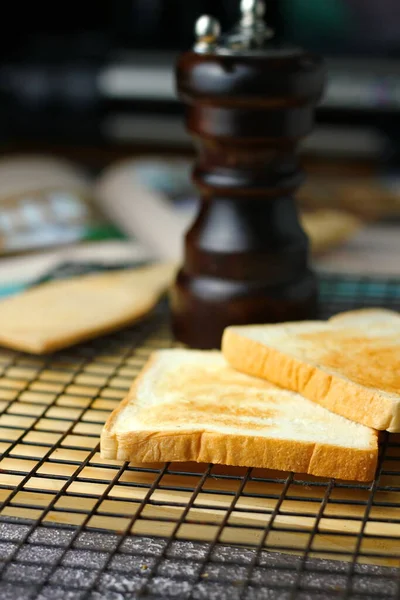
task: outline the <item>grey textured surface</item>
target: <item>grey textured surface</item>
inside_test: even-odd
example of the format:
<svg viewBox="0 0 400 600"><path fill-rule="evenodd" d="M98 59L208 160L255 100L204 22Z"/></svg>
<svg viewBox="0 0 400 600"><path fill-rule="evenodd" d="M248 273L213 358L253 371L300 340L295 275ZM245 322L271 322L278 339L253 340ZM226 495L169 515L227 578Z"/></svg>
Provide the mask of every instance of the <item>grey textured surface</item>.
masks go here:
<svg viewBox="0 0 400 600"><path fill-rule="evenodd" d="M105 532L83 532L78 535L71 549L66 548L74 534L73 530L39 527L28 537L9 565L5 564L29 531L29 525L18 523L0 523L0 564L3 570L0 586L1 600L133 600L137 598L212 600L288 600L294 597L300 600L325 600L331 598L344 598L349 569L349 563L315 559L307 560L300 574L301 558L291 555L263 552L251 575L248 587L244 584L256 551L242 548L234 548L218 544L206 561L209 545L176 540L166 547L166 540L159 538L127 537L112 557L119 540L118 535ZM374 566L356 565L349 598L356 600L367 600L398 597L400 570ZM302 591L293 592L299 582Z"/></svg>

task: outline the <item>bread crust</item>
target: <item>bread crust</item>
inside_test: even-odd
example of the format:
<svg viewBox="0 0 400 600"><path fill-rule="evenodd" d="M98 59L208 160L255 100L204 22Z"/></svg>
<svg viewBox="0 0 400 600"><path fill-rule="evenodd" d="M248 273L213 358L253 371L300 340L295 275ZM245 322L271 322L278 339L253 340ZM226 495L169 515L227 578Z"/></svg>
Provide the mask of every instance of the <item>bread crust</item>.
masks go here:
<svg viewBox="0 0 400 600"><path fill-rule="evenodd" d="M106 459L133 460L144 463L165 462L192 462L222 464L234 466L264 468L276 470L291 471L325 477L334 477L338 479L368 482L374 479L378 455L377 447L365 450L318 444L253 436L225 434L205 431L144 432L142 431L113 436L111 445L109 434L102 436L101 456Z"/></svg>
<svg viewBox="0 0 400 600"><path fill-rule="evenodd" d="M393 321L393 319L400 320L400 316L398 312L391 309L366 307L366 308L344 311L333 316L328 319L328 323L354 323L354 319L377 319L381 320L383 319Z"/></svg>
<svg viewBox="0 0 400 600"><path fill-rule="evenodd" d="M104 425L101 433L100 444L100 450L102 458L109 459L116 459L118 454L118 441L113 430L114 425L119 414L132 399L136 397L136 391L141 381L146 375L158 358L158 353L154 352L150 357L138 376L134 380L127 395L113 411L112 411Z"/></svg>
<svg viewBox="0 0 400 600"><path fill-rule="evenodd" d="M265 379L277 385L300 394L333 412L341 415L349 419L377 430L390 430L395 420L394 411L394 403L392 399L375 389L369 388L345 378L333 375L316 364L312 365L272 347L268 347L261 343L243 336L229 328L224 331L222 342L222 353L231 366L247 374Z"/></svg>
<svg viewBox="0 0 400 600"><path fill-rule="evenodd" d="M374 478L378 457L378 437L375 432L375 444L369 449L347 448L328 444L269 438L255 435L229 434L205 430L153 431L131 431L120 434L115 432L115 423L118 416L127 404L135 401L136 391L147 372L154 364L158 356L156 351L150 358L140 374L133 384L127 396L108 418L101 435L101 456L105 459L132 460L145 463L164 462L197 462L272 469L297 472L326 477L367 482Z"/></svg>

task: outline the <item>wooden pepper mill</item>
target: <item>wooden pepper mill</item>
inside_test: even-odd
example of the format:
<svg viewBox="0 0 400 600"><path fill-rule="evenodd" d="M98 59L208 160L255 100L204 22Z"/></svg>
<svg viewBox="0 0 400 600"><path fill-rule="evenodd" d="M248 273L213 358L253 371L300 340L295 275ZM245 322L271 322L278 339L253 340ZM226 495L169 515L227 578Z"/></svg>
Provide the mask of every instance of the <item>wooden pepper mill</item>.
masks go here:
<svg viewBox="0 0 400 600"><path fill-rule="evenodd" d="M192 50L180 56L177 67L177 84L179 95L186 104L186 124L198 148L198 159L193 172L194 181L201 193L201 206L195 222L186 235L184 262L171 293L174 334L178 341L195 348L219 348L223 329L230 324L266 323L315 318L317 305L317 282L308 265L308 240L300 225L293 195L303 178L295 154L298 142L312 130L315 105L320 97L323 83L323 67L320 59L298 48L278 43L264 21L264 3L256 0L243 0L241 4L242 17L237 27L229 35L221 36L218 22L210 16L202 16L196 23L197 42Z"/></svg>

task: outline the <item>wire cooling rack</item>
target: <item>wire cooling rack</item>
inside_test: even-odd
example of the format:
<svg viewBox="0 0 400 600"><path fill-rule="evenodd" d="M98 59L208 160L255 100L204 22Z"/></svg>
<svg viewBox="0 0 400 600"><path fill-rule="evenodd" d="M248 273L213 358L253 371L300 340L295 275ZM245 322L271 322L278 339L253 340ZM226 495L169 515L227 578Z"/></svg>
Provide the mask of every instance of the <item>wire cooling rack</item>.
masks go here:
<svg viewBox="0 0 400 600"><path fill-rule="evenodd" d="M0 598L5 599L121 600L129 597L230 600L355 598L398 598L400 594L400 435L384 437L377 478L372 484L357 484L273 471L190 464L138 465L100 459L98 442L101 428L110 411L117 406L153 349L172 345L163 307L150 320L131 329L43 358L6 350L0 351L0 503ZM325 276L320 281L322 316L362 306L382 306L400 309L400 282Z"/></svg>

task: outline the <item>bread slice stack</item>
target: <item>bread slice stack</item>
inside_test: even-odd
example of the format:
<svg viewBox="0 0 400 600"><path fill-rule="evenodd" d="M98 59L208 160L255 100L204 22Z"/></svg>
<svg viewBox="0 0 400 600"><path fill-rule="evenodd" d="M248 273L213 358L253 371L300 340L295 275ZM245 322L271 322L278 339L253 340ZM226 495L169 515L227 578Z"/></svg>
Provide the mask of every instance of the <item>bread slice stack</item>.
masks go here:
<svg viewBox="0 0 400 600"><path fill-rule="evenodd" d="M192 461L293 471L346 480L369 481L373 479L378 459L378 430L400 431L400 315L392 311L366 309L341 314L327 321L320 321L229 327L223 333L222 352L172 349L155 352L121 404L108 419L101 436L101 454L106 459L134 460L141 462Z"/></svg>

